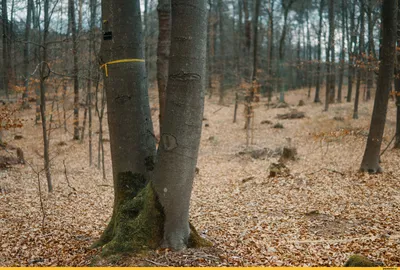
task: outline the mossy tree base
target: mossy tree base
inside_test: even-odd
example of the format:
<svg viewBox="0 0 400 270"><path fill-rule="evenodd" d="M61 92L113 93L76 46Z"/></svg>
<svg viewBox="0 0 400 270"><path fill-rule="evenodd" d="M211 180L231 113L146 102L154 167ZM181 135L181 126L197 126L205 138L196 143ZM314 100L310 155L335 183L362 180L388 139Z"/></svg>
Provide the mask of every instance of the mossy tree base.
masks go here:
<svg viewBox="0 0 400 270"><path fill-rule="evenodd" d="M99 241L92 246L94 247L103 247L102 254L105 256L113 254L138 252L144 250L157 248L162 238L164 217L162 210L151 184L149 184L140 191L138 195L128 200L126 199L120 202L118 207L114 211L113 216L108 226Z"/></svg>
<svg viewBox="0 0 400 270"><path fill-rule="evenodd" d="M99 240L93 244L92 248L102 247L102 256L108 256L114 254L118 254L135 253L158 248L162 240L163 236L164 214L161 205L150 183L131 199L126 198L118 204L118 207L114 209L112 219ZM188 248L195 248L207 246L212 246L212 243L202 238L197 232L193 225L189 223L191 231L188 244Z"/></svg>

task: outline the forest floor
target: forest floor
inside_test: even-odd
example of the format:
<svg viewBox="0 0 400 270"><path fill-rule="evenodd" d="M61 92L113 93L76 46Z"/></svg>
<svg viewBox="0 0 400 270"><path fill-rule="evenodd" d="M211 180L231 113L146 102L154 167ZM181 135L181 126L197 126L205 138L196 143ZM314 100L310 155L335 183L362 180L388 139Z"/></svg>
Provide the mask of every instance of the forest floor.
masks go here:
<svg viewBox="0 0 400 270"><path fill-rule="evenodd" d="M384 173L376 175L358 172L366 142L373 103L361 101L358 120L352 120L353 103L332 104L327 112L323 112L323 105L312 103L312 99L307 99L306 90L288 92L286 99L291 108L305 113L305 119L277 120L276 115L289 112L290 108L273 108L266 106L266 99L262 98L255 109L254 142L250 148L264 154L256 158L246 153L243 105L239 106L237 123L232 123L234 106L231 99L226 98L226 106L217 105L217 99L206 99L204 125L198 164L199 172L196 176L191 203L191 220L201 234L214 243L214 248L190 249L178 252L156 251L131 257L114 256L105 261L93 259L100 251L90 249L90 245L99 237L111 216L113 200L112 177L109 144L105 141L106 180L95 166L89 167L87 137L84 143L73 142L71 133L64 133L62 127L51 132L51 170L55 192L47 194L42 159L42 129L33 123L34 109L19 114L26 120L23 128L6 132L4 139L10 144L23 148L27 164L0 170L0 266L86 266L90 265L153 266L342 266L351 254L361 254L390 266L400 265L400 151L389 148L382 157ZM281 149L289 144L289 137L291 146L297 148L298 159L285 163L288 170L275 177L269 177L271 163L277 163ZM382 151L395 134L395 103L390 101ZM97 134L94 134L94 164L97 164ZM272 127L278 122L284 126L280 129ZM304 100L305 106L297 107L299 100ZM151 94L152 104L156 104L155 94ZM260 124L267 119L273 124ZM19 140L14 139L16 135L23 135ZM42 193L39 197L39 182ZM157 119L157 112L152 116Z"/></svg>

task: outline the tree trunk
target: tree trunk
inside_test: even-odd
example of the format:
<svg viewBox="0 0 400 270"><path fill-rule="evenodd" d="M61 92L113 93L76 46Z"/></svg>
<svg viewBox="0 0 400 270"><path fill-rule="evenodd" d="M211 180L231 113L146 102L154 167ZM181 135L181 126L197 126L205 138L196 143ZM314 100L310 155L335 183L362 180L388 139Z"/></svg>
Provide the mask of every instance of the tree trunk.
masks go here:
<svg viewBox="0 0 400 270"><path fill-rule="evenodd" d="M114 186L114 208L111 220L97 244L102 245L108 243L104 252L109 253L131 251L140 245L140 237L149 238L151 234L158 234L150 228L135 236L133 226L138 226L128 222L136 217L137 199L134 199L145 186L149 178L149 174L154 165L155 145L147 89L145 62L124 62L105 66L104 87L106 91L109 130ZM139 0L130 1L120 0L102 0L102 11L103 31L112 32L112 40L102 40L100 58L104 64L110 61L129 59L144 59L144 52L141 16ZM150 197L154 196L150 189L146 195ZM152 216L154 223L159 215Z"/></svg>
<svg viewBox="0 0 400 270"><path fill-rule="evenodd" d="M248 0L243 0L243 9L245 17L244 16L245 26L245 32L244 30L245 36L245 47L244 56L246 59L250 59L251 41L251 24L249 8ZM250 61L245 61L244 68L244 73L246 81L251 79L251 65Z"/></svg>
<svg viewBox="0 0 400 270"><path fill-rule="evenodd" d="M329 103L334 103L335 99L336 76L335 59L335 15L334 4L334 0L330 0L329 5L329 44L331 52L330 53L330 79L329 88L330 86L329 95Z"/></svg>
<svg viewBox="0 0 400 270"><path fill-rule="evenodd" d="M267 36L268 43L267 52L268 50L267 62L268 82L269 82L268 89L268 102L272 101L273 79L272 64L274 59L273 55L274 47L274 34L273 36L274 30L274 22L273 17L274 9L274 1L270 0L268 0L268 38Z"/></svg>
<svg viewBox="0 0 400 270"><path fill-rule="evenodd" d="M322 36L323 16L323 9L325 4L324 0L320 0L319 13L319 19L318 38L317 57L317 65L316 84L316 90L315 95L314 102L317 103L321 102L319 94L320 93L321 75L321 62L322 58L321 57L322 51L321 46L322 40Z"/></svg>
<svg viewBox="0 0 400 270"><path fill-rule="evenodd" d="M7 100L8 98L9 100L9 91L8 86L10 73L9 75L9 67L10 63L8 61L8 56L9 52L8 43L7 39L9 38L8 33L8 21L7 4L7 0L2 0L2 31L3 29L2 37L2 41L3 49L2 47L3 59L3 88L5 92Z"/></svg>
<svg viewBox="0 0 400 270"><path fill-rule="evenodd" d="M71 32L72 34L73 48L72 52L73 56L73 70L72 75L73 73L74 89L74 127L73 140L79 140L79 92L78 69L78 62L77 39L77 33L75 15L75 9L74 0L69 0L68 4L69 10L69 16Z"/></svg>
<svg viewBox="0 0 400 270"><path fill-rule="evenodd" d="M23 70L24 68L24 85L25 87L22 98L23 98L22 108L25 109L29 108L28 94L29 88L30 75L29 72L29 64L30 40L31 20L32 22L31 16L32 12L31 11L33 4L33 0L28 0L27 3L27 14L26 19L25 34L24 55L24 65Z"/></svg>
<svg viewBox="0 0 400 270"><path fill-rule="evenodd" d="M389 93L392 82L394 65L396 54L397 13L398 11L398 5L397 0L383 0L382 11L382 20L383 28L382 32L383 36L382 51L382 60L380 63L377 89L372 116L368 138L360 170L375 173L382 172L382 169L379 164L380 158L380 151L386 119Z"/></svg>
<svg viewBox="0 0 400 270"><path fill-rule="evenodd" d="M225 47L226 45L224 27L224 15L223 13L224 9L224 5L223 0L218 0L218 11L219 23L219 27L220 43L219 41L220 49L219 71L220 78L219 79L220 86L219 87L219 105L223 104L224 100L225 82Z"/></svg>
<svg viewBox="0 0 400 270"><path fill-rule="evenodd" d="M364 0L359 0L361 5L360 10L360 31L359 50L359 54L358 61L360 64L358 65L357 74L356 93L354 107L353 115L353 119L358 119L358 110L360 93L361 79L363 73L364 65L364 36L365 28L364 21L365 15Z"/></svg>
<svg viewBox="0 0 400 270"><path fill-rule="evenodd" d="M375 51L374 44L374 38L373 33L374 29L374 25L372 17L373 9L373 3L370 1L368 1L367 11L368 29L368 66L367 64L368 69L367 84L366 99L368 102L371 98L371 90L373 86L374 75L373 66L375 62L374 60L375 56L374 49Z"/></svg>
<svg viewBox="0 0 400 270"><path fill-rule="evenodd" d="M334 80L335 76L334 71L334 4L333 0L329 0L328 10L329 22L329 34L327 47L326 54L326 64L327 68L326 83L326 90L325 107L325 111L328 111L329 105L334 97L335 84Z"/></svg>
<svg viewBox="0 0 400 270"><path fill-rule="evenodd" d="M159 32L157 52L157 78L159 97L159 131L161 135L163 119L165 114L166 90L168 79L168 62L170 43L170 21L171 5L170 0L159 0L157 11L158 11L159 25Z"/></svg>
<svg viewBox="0 0 400 270"><path fill-rule="evenodd" d="M189 245L190 230L189 225L189 205L198 154L202 124L204 101L205 75L207 10L205 0L172 0L171 54L169 69L169 80L167 88L168 94L173 91L174 95L167 95L166 118L158 154L158 162L155 169L154 186L165 214L164 232L162 246L180 249Z"/></svg>
<svg viewBox="0 0 400 270"><path fill-rule="evenodd" d="M46 46L49 29L50 20L49 13L49 0L44 0L44 19L43 40L41 57L40 74L40 113L42 120L43 141L44 147L44 168L46 176L48 187L48 192L52 192L53 190L50 168L49 147L49 141L47 135L47 129L46 118L47 120L46 111L46 87L45 80L49 77L50 72L47 61L47 46Z"/></svg>
<svg viewBox="0 0 400 270"><path fill-rule="evenodd" d="M349 64L348 85L348 89L346 101L351 103L352 98L353 80L355 72L355 59L356 61L355 52L355 47L357 36L356 32L355 19L355 2L352 6L352 9L350 9L350 31L349 48L348 53L349 51Z"/></svg>
<svg viewBox="0 0 400 270"><path fill-rule="evenodd" d="M396 130L394 148L399 150L400 146L400 52L396 51L396 57L397 59L395 69L395 73L394 84L396 96ZM399 48L400 46L400 22L398 19L397 22L397 28L396 32L397 42L397 48ZM397 17L399 20L400 16L400 2L398 2L398 10Z"/></svg>
<svg viewBox="0 0 400 270"><path fill-rule="evenodd" d="M145 65L140 62L129 62L103 66L109 70L104 82L106 90L115 194L113 216L97 245L107 245L103 247L103 254L121 253L158 247L161 241L162 246L177 249L204 243L189 224L189 205L200 140L203 113L205 78L207 10L205 0L171 0L171 45L167 94L166 105L160 145L157 155L157 164L154 164L155 147L146 84ZM114 41L103 40L101 54L104 62L117 59L143 59L143 39L141 29L140 6L139 1L103 0L102 7L104 27L111 31Z"/></svg>
<svg viewBox="0 0 400 270"><path fill-rule="evenodd" d="M341 42L340 62L339 81L338 89L337 102L340 103L342 102L342 90L344 74L345 54L345 49L346 51L345 44L345 10L346 8L345 4L345 0L342 0L341 4L342 12L341 21L342 25L341 28L342 32L341 33L342 35L341 39L342 43Z"/></svg>

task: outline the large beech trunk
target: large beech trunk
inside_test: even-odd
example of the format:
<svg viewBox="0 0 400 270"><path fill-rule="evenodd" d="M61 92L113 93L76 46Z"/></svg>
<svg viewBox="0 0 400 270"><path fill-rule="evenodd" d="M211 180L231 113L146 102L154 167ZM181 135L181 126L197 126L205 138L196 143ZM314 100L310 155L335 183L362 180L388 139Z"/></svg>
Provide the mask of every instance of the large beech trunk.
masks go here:
<svg viewBox="0 0 400 270"><path fill-rule="evenodd" d="M162 246L178 250L190 246L207 245L205 241L199 237L194 228L189 222L189 206L199 147L203 113L205 78L207 10L205 0L171 0L172 19L171 24L171 44L166 103L160 145L155 159L155 144L151 121L148 96L146 86L146 71L144 62L128 62L106 65L108 76L104 78L107 95L107 102L115 196L113 213L110 223L95 246L103 246L103 254L131 252ZM102 40L101 59L105 63L112 61L128 59L143 59L143 41L139 0L132 1L116 0L103 0L102 8L103 16L103 32L107 32L109 38L112 33L112 40Z"/></svg>

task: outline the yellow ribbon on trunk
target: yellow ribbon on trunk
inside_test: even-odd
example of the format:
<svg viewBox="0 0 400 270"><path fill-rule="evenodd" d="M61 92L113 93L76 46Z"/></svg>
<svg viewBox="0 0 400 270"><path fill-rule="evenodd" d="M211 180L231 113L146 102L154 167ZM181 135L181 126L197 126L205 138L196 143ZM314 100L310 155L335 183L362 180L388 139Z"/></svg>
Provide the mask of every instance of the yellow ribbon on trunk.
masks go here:
<svg viewBox="0 0 400 270"><path fill-rule="evenodd" d="M108 76L108 65L121 63L134 62L145 62L145 59L120 59L122 60L118 60L110 61L106 63L101 65L100 68L100 69L104 68L105 70L105 74L107 78Z"/></svg>

